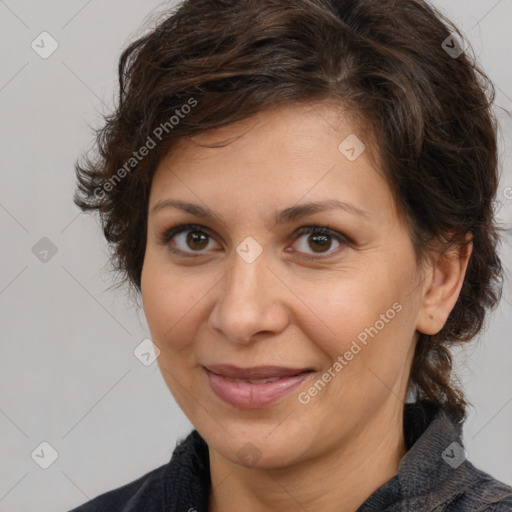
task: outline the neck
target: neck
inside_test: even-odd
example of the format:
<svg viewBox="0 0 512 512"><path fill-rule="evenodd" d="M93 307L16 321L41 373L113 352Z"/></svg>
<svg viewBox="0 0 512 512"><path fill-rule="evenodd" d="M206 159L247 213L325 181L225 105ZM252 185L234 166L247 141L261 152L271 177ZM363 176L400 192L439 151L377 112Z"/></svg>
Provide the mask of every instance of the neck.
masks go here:
<svg viewBox="0 0 512 512"><path fill-rule="evenodd" d="M210 448L210 470L212 479L209 512L232 512L242 510L249 512L297 511L314 510L321 512L354 512L377 489L397 473L399 462L406 452L403 431L403 408L391 418L384 411L363 429L322 455L302 461L292 466L268 469L246 468L232 463Z"/></svg>

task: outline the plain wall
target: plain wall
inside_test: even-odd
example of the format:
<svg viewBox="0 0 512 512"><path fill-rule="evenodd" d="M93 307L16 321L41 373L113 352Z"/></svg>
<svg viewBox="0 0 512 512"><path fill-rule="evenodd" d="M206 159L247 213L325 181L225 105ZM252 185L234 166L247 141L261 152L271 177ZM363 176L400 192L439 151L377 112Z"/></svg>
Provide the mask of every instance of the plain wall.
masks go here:
<svg viewBox="0 0 512 512"><path fill-rule="evenodd" d="M63 512L101 493L126 483L167 462L178 440L193 428L175 403L155 363L145 367L133 354L134 347L150 336L143 316L122 292L108 289L112 279L105 267L108 251L96 218L79 213L72 200L75 185L74 162L92 141L91 127L99 126L101 112L107 112L117 92L117 60L126 43L141 34L143 19L163 3L150 0L69 1L0 0L0 225L1 241L0 260L0 512ZM512 485L512 313L510 280L506 280L503 301L479 339L457 359L469 399L474 405L464 430L466 447L473 464ZM512 2L508 0L435 1L462 28L472 43L477 55L496 86L498 105L512 113L512 30ZM512 115L497 107L500 122L503 176L499 196L501 218L510 222L512 210ZM58 453L58 459L47 469L42 469L30 455L46 440ZM45 60L30 45L39 41L39 51L50 51L52 42L40 32L47 31L58 42L58 49ZM502 244L501 254L509 273L512 267L511 238Z"/></svg>

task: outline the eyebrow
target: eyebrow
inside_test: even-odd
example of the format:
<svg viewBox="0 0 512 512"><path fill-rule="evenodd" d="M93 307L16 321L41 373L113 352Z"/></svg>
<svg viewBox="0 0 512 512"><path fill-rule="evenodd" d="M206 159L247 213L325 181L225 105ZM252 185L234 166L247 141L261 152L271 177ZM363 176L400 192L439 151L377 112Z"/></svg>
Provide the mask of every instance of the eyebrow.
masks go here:
<svg viewBox="0 0 512 512"><path fill-rule="evenodd" d="M339 209L356 216L367 218L369 217L369 213L348 202L333 199L325 201L305 203L274 212L273 216L274 224L279 225L286 224L310 215L320 212L335 209ZM165 208L174 208L184 212L206 220L216 221L221 224L225 223L221 216L206 206L173 199L168 199L157 202L151 211L152 214Z"/></svg>

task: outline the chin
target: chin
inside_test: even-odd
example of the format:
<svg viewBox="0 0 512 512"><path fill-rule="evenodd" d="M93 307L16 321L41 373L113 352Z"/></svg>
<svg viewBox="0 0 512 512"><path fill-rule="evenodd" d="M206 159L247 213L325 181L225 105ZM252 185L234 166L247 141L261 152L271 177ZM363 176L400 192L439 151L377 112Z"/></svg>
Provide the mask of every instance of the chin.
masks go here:
<svg viewBox="0 0 512 512"><path fill-rule="evenodd" d="M273 469L293 465L302 459L307 449L306 445L307 441L302 435L291 431L288 425L286 431L286 436L273 435L271 430L276 429L277 421L272 428L264 428L260 425L248 426L243 433L236 429L231 436L223 430L221 434L206 435L200 432L202 436L207 442L209 447L234 464L248 468ZM231 433L234 429L227 427ZM303 439L300 443L295 439Z"/></svg>

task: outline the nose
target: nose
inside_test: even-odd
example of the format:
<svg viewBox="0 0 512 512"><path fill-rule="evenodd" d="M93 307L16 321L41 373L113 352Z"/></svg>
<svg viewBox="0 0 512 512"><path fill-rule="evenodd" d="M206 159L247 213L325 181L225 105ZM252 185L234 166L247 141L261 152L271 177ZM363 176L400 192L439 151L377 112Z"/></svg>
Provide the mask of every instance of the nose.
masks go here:
<svg viewBox="0 0 512 512"><path fill-rule="evenodd" d="M286 295L290 293L279 279L269 264L264 252L254 261L248 262L234 250L232 257L232 264L227 274L218 286L220 291L215 305L209 317L209 327L233 343L243 344L247 345L264 335L269 336L282 332L289 323L289 314L286 304Z"/></svg>

